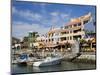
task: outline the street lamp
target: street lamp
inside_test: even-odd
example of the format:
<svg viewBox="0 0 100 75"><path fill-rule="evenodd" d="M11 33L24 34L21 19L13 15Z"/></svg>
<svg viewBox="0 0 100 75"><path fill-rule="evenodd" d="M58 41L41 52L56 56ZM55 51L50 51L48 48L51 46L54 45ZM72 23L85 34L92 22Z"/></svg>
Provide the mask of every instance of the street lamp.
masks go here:
<svg viewBox="0 0 100 75"><path fill-rule="evenodd" d="M77 54L79 57L80 53L80 38L78 38L77 42L78 40L78 52Z"/></svg>

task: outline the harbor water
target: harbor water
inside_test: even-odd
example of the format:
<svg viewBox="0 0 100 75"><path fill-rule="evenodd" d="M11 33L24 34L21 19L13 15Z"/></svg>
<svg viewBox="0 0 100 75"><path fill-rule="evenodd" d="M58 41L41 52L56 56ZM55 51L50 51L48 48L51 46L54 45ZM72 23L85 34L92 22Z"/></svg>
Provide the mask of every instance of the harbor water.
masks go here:
<svg viewBox="0 0 100 75"><path fill-rule="evenodd" d="M12 74L19 74L22 73L20 74L25 73L34 73L45 72L49 72L62 71L66 71L79 70L86 70L95 69L96 67L96 65L94 64L80 63L75 63L66 61L62 61L61 64L57 65L50 66L44 67L34 67L29 65L25 66L14 64L13 63L11 67L12 71Z"/></svg>

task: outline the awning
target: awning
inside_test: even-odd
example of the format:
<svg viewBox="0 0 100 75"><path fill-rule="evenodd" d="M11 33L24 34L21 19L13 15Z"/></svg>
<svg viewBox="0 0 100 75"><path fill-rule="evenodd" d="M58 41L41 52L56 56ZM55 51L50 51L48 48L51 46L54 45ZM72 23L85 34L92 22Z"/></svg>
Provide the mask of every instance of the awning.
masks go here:
<svg viewBox="0 0 100 75"><path fill-rule="evenodd" d="M86 43L85 43L83 44L81 45L83 46L90 46Z"/></svg>
<svg viewBox="0 0 100 75"><path fill-rule="evenodd" d="M45 47L53 48L59 45L53 44L47 44Z"/></svg>
<svg viewBox="0 0 100 75"><path fill-rule="evenodd" d="M33 43L34 46L39 46L39 44L37 43Z"/></svg>

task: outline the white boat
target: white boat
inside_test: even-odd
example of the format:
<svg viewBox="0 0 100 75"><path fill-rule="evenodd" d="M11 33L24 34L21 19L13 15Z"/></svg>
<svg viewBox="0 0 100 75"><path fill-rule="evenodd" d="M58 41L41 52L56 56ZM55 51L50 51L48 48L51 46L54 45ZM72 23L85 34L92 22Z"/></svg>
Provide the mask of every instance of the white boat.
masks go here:
<svg viewBox="0 0 100 75"><path fill-rule="evenodd" d="M61 63L61 59L63 58L56 56L58 57L54 56L52 57L47 57L44 59L40 61L35 62L34 61L33 66L39 66L37 67L43 66L47 66L60 64Z"/></svg>

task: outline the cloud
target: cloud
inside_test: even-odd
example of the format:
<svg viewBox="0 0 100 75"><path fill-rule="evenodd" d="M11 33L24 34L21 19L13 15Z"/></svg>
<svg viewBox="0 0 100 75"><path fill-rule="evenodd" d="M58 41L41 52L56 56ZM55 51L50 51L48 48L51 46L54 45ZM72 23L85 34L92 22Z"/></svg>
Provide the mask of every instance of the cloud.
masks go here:
<svg viewBox="0 0 100 75"><path fill-rule="evenodd" d="M46 13L48 12L45 10L45 4L43 4L42 7L41 11L44 12L42 14L31 12L33 11L27 10L20 10L13 6L12 9L12 14L14 14L14 16L17 15L23 18L23 19L27 19L28 20L35 21L35 23L33 22L32 23L31 25L28 21L26 22L22 20L18 21L13 20L15 21L13 21L12 30L12 35L16 37L20 38L24 36L27 36L29 31L35 31L39 33L40 34L44 34L48 32L51 26L57 27L57 28L62 26L66 23L69 18L70 18L68 13L66 13L60 12L56 10L53 12ZM37 21L39 22L36 22Z"/></svg>
<svg viewBox="0 0 100 75"><path fill-rule="evenodd" d="M42 19L42 15L38 13L33 13L32 11L28 10L20 10L16 9L13 5L12 10L12 14L15 14L28 20L35 21L33 20L38 21L40 21Z"/></svg>
<svg viewBox="0 0 100 75"><path fill-rule="evenodd" d="M53 15L54 17L57 16L59 16L59 12L55 11L57 12L52 12L50 13L52 17Z"/></svg>
<svg viewBox="0 0 100 75"><path fill-rule="evenodd" d="M62 19L70 18L68 17L71 15L68 14L63 13L60 15Z"/></svg>
<svg viewBox="0 0 100 75"><path fill-rule="evenodd" d="M18 12L14 6L12 8L12 13L18 13Z"/></svg>
<svg viewBox="0 0 100 75"><path fill-rule="evenodd" d="M50 13L51 17L51 21L52 25L57 26L59 24L60 16L58 15L60 15L58 11L55 11ZM57 23L58 23L58 24L57 25Z"/></svg>
<svg viewBox="0 0 100 75"><path fill-rule="evenodd" d="M53 11L55 12L51 12L50 14L52 17L52 24L54 24L57 28L58 24L60 26L62 26L70 20L70 18L71 18L69 13L65 13L57 11Z"/></svg>
<svg viewBox="0 0 100 75"><path fill-rule="evenodd" d="M39 34L43 34L48 33L46 32L50 29L38 24L33 24L35 23L31 24L20 22L14 22L13 24L15 25L12 25L12 36L14 36L18 38L22 38L23 36L27 36L29 31L38 32Z"/></svg>

